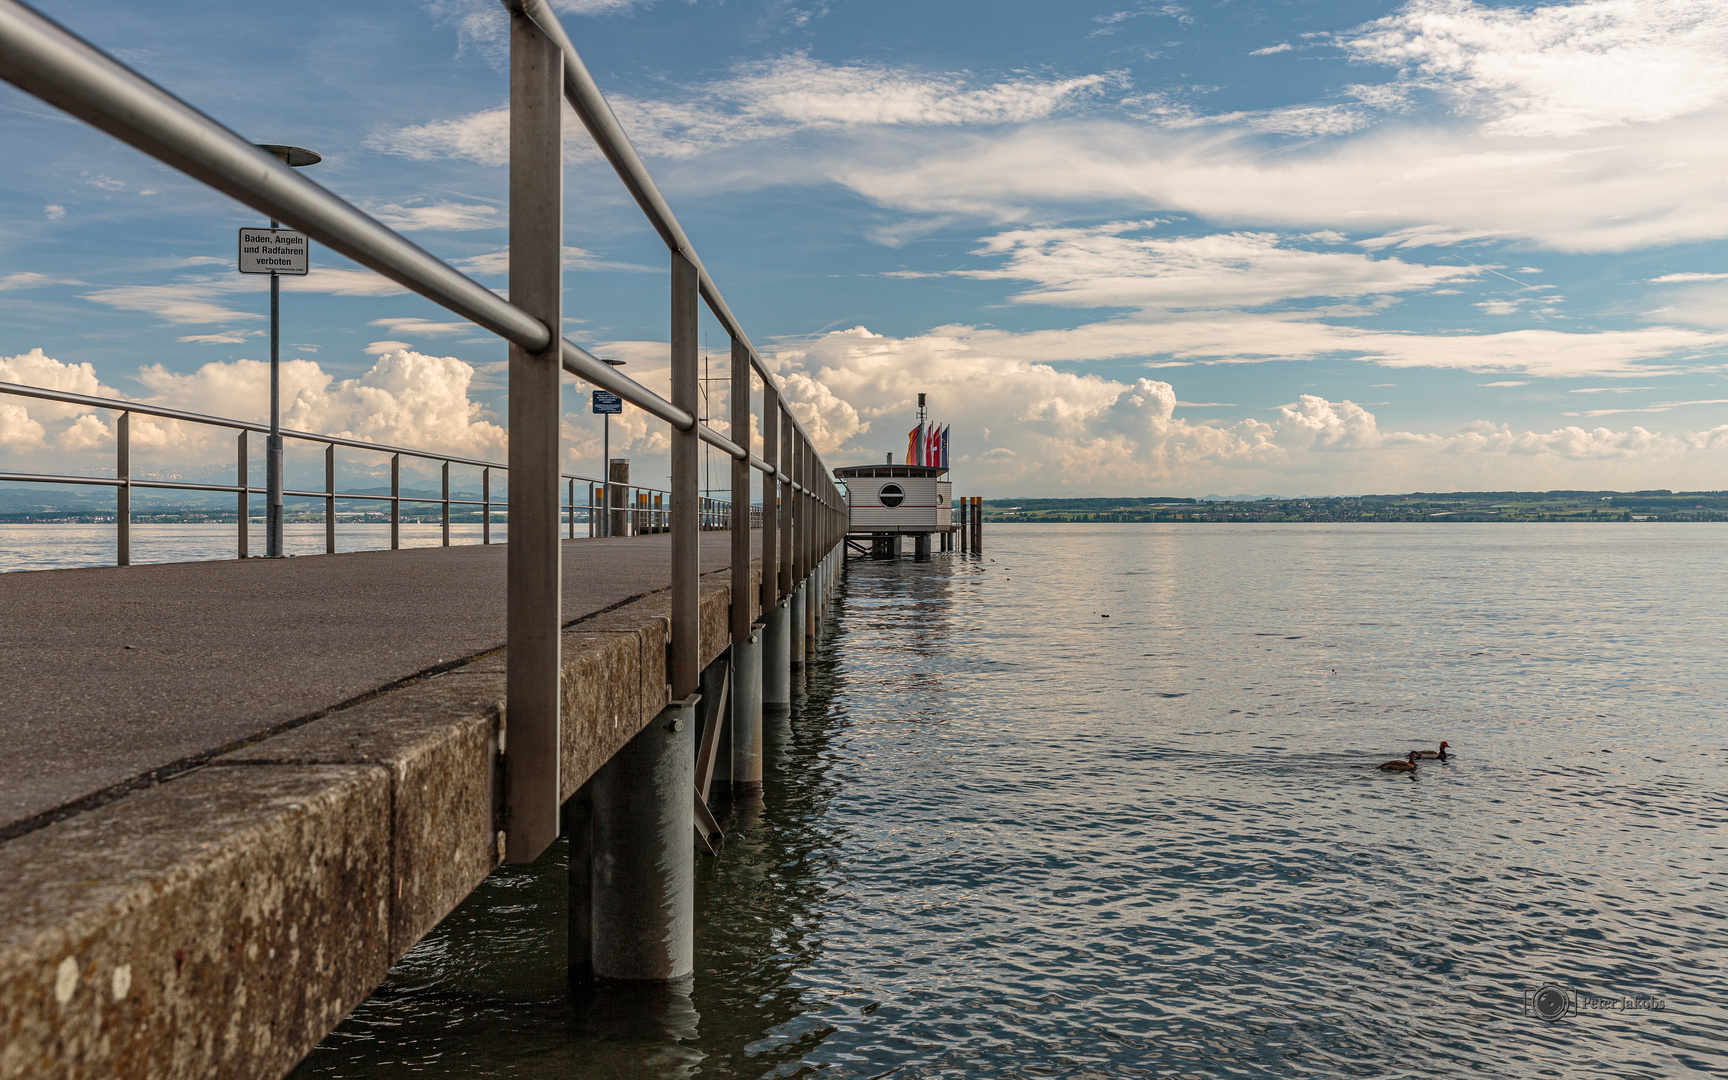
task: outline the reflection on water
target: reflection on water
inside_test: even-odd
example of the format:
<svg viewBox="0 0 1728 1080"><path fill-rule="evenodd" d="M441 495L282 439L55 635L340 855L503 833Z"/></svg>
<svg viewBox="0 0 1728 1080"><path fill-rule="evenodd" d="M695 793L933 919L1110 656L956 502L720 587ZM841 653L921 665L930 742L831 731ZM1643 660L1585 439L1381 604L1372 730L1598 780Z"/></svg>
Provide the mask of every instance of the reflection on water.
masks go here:
<svg viewBox="0 0 1728 1080"><path fill-rule="evenodd" d="M771 744L762 804L736 810L722 856L698 862L698 974L688 989L568 991L563 981L563 853L498 874L397 966L389 981L302 1065L296 1076L787 1077L820 1071L840 1076L1676 1076L1728 1069L1723 981L1725 767L1722 579L1728 529L1711 526L1177 526L992 527L986 558L850 565L840 617L788 725ZM1581 994L1659 997L1665 1009L1582 1014L1549 1024L1525 1014L1523 994L1550 980ZM1446 738L1455 756L1408 777L1378 773L1376 763Z"/></svg>

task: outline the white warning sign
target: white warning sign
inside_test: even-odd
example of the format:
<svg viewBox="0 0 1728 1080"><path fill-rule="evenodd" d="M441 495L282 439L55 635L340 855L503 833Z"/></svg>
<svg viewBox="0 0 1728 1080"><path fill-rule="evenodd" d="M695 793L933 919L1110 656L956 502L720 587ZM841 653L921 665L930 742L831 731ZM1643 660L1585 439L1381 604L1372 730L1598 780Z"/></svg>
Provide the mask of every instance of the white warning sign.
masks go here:
<svg viewBox="0 0 1728 1080"><path fill-rule="evenodd" d="M242 274L306 275L309 271L309 237L299 230L257 228L241 228L238 234L238 270Z"/></svg>

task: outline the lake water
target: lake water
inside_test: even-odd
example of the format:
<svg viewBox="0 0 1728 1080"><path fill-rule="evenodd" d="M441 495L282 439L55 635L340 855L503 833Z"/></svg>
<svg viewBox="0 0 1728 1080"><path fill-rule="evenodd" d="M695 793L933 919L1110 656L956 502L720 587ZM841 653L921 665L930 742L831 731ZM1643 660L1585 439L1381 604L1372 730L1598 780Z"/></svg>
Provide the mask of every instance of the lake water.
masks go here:
<svg viewBox="0 0 1728 1080"><path fill-rule="evenodd" d="M294 1076L557 1077L1666 1077L1728 1073L1728 831L1727 527L1711 525L1353 525L991 526L985 557L850 563L833 631L813 664L788 729L772 733L763 805L732 816L723 854L698 860L698 955L693 985L667 991L567 990L563 973L563 851L497 874L399 964L388 982L305 1062ZM1549 982L1575 995L1658 1000L1663 1008L1591 1010L1549 1022L1527 1014L1526 996ZM1444 738L1454 757L1402 777L1374 766Z"/></svg>

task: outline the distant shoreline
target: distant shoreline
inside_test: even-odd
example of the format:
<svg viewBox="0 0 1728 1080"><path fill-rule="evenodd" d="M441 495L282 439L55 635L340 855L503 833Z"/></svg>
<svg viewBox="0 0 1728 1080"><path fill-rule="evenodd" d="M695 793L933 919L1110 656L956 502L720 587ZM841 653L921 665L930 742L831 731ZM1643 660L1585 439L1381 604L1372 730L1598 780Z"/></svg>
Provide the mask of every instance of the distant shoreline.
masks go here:
<svg viewBox="0 0 1728 1080"><path fill-rule="evenodd" d="M1181 498L990 499L984 502L984 522L1089 523L1206 523L1471 522L1728 522L1728 491L1678 492L1663 490L1628 492L1570 490L1542 492L1476 492L1288 498L1266 497L1240 501Z"/></svg>

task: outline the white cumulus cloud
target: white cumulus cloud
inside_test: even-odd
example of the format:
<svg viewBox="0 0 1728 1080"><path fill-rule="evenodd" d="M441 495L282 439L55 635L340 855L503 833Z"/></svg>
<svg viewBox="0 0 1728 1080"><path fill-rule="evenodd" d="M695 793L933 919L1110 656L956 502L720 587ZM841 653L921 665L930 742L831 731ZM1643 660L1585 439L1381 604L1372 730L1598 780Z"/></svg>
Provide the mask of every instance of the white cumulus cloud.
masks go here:
<svg viewBox="0 0 1728 1080"><path fill-rule="evenodd" d="M1488 132L1528 136L1573 134L1601 127L1658 122L1693 114L1728 101L1728 9L1714 0L1601 0L1523 7L1490 7L1466 0L1414 0L1392 15L1359 28L1340 43L1359 61L1403 66L1412 80L1450 95L1462 110L1485 118Z"/></svg>
<svg viewBox="0 0 1728 1080"><path fill-rule="evenodd" d="M857 425L853 439L830 452L843 459L878 460L882 449L901 453L918 390L929 393L933 419L953 424L955 455L970 483L1005 494L1110 493L1147 490L1197 494L1220 486L1336 492L1506 487L1649 486L1656 477L1672 485L1700 484L1728 462L1728 425L1701 431L1664 432L1571 426L1539 432L1483 420L1446 433L1385 430L1365 404L1308 395L1272 410L1272 417L1227 423L1189 420L1180 414L1175 385L1146 377L1126 382L1055 367L1017 354L1018 336L986 337L949 332L896 340L859 328L827 334L776 354L775 362L789 382L796 376L807 401L832 401L834 431ZM827 395L810 394L810 383L826 387Z"/></svg>

